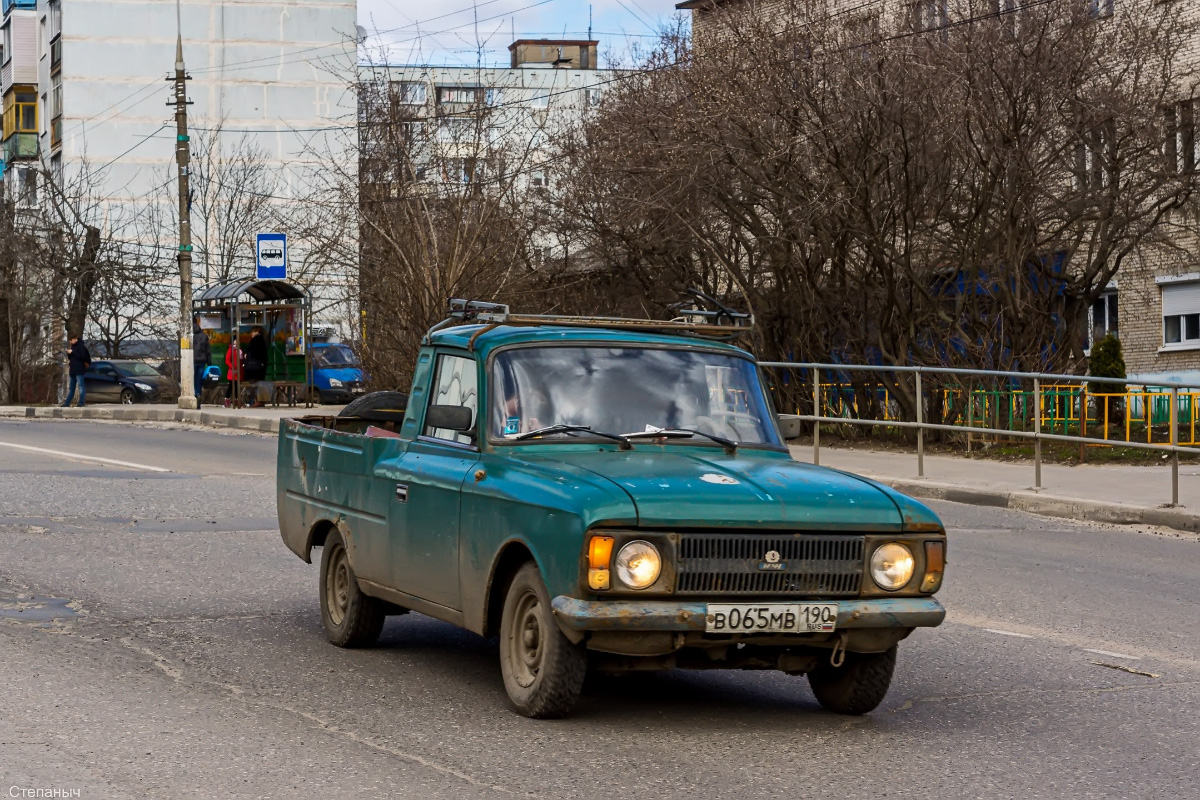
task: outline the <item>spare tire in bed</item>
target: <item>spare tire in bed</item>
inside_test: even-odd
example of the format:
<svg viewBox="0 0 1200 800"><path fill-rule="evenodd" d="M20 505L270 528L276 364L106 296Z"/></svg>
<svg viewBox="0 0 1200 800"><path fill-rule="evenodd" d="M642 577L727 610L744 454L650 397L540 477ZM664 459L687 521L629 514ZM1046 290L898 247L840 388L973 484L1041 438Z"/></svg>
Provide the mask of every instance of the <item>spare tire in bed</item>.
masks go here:
<svg viewBox="0 0 1200 800"><path fill-rule="evenodd" d="M404 418L408 397L407 393L395 391L377 391L359 397L346 406L338 413L338 417L352 417L374 421L383 421L402 422Z"/></svg>

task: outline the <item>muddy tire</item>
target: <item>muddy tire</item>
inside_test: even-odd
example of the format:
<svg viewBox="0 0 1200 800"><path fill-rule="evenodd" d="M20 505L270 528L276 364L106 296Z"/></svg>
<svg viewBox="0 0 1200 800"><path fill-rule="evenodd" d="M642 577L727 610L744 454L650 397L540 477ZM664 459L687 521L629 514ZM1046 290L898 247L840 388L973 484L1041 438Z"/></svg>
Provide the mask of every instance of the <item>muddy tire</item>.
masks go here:
<svg viewBox="0 0 1200 800"><path fill-rule="evenodd" d="M832 712L851 715L859 715L872 711L882 702L888 691L896 663L898 647L894 645L884 653L846 653L844 662L841 667L834 668L827 662L808 674L808 679L813 692L821 706Z"/></svg>
<svg viewBox="0 0 1200 800"><path fill-rule="evenodd" d="M362 593L350 564L346 548L339 532L331 531L323 546L320 575L320 601L322 621L329 641L340 647L361 647L373 645L379 637L387 613L384 602Z"/></svg>
<svg viewBox="0 0 1200 800"><path fill-rule="evenodd" d="M582 646L573 644L561 633L554 619L549 595L534 563L527 563L517 572L509 586L503 607L500 631L500 656L502 676L510 702L520 714L534 718L557 718L569 714L579 700L587 670L587 654Z"/></svg>

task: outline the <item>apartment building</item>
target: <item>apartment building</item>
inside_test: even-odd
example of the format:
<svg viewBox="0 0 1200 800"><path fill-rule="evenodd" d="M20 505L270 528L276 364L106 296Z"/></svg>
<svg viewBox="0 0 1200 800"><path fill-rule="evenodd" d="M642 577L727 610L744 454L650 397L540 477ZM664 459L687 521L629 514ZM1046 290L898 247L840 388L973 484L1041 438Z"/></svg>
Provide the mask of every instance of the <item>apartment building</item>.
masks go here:
<svg viewBox="0 0 1200 800"><path fill-rule="evenodd" d="M248 141L274 177L270 199L284 205L309 189L310 175L327 167L327 158L340 159L339 141L353 142L356 101L353 76L357 60L355 0L148 0L3 0L3 161L0 165L6 197L19 208L34 211L46 202L47 179L66 185L86 174L98 203L95 221L116 237L115 226L159 203L164 230L141 241L144 246L173 249L173 200L176 142L169 76L175 70L177 31L181 31L191 105L188 111L193 143L205 136L219 148ZM252 243L230 242L245 273L254 271ZM203 281L208 266L197 247L194 268L198 283ZM119 235L129 240L134 234L127 226ZM202 177L193 175L193 192Z"/></svg>
<svg viewBox="0 0 1200 800"><path fill-rule="evenodd" d="M365 180L386 179L420 184L422 192L436 193L443 187L497 177L502 169L514 179L511 185L538 190L528 195L534 199L553 189L555 176L549 153L557 137L566 136L581 125L588 111L598 105L605 90L620 73L597 68L597 40L520 39L510 44L510 67L444 67L425 65L384 65L371 68L364 77L364 93L360 106L361 174ZM545 260L562 256L548 240L539 250ZM394 132L388 129L400 126L403 153L396 151ZM394 146L380 146L386 139Z"/></svg>
<svg viewBox="0 0 1200 800"><path fill-rule="evenodd" d="M529 163L528 175L535 184L547 180L540 165L554 137L577 126L589 109L598 104L605 88L618 73L597 68L597 41L521 39L510 45L511 67L442 67L426 65L385 65L371 68L364 77L364 84L377 88L360 109L360 135L364 160L372 158L373 144L388 134L380 126L398 122L404 126L407 139L423 152L430 165L450 157L453 164L476 152L520 149ZM473 173L464 167L450 174L443 167L438 173L418 168L419 181L470 182Z"/></svg>
<svg viewBox="0 0 1200 800"><path fill-rule="evenodd" d="M1143 247L1134 257L1126 259L1116 277L1090 309L1087 334L1090 342L1110 332L1121 337L1130 379L1149 384L1200 381L1200 208L1171 213L1162 223L1161 241ZM929 30L952 25L968 14L1016 13L1022 5L1016 0L884 0L864 3L859 0L812 0L803 13L841 17L846 25L876 34L893 28ZM1177 100L1163 110L1165 168L1189 174L1200 170L1200 85L1179 86ZM781 14L783 0L686 0L675 7L691 12L693 35L698 45L728 26L728 14L752 13L767 17ZM1163 0L1079 0L1101 24L1117 17L1132 4L1159 3ZM1183 67L1200 70L1200 41L1192 40L1182 50ZM1188 2L1176 6L1193 21L1200 22L1200 3Z"/></svg>

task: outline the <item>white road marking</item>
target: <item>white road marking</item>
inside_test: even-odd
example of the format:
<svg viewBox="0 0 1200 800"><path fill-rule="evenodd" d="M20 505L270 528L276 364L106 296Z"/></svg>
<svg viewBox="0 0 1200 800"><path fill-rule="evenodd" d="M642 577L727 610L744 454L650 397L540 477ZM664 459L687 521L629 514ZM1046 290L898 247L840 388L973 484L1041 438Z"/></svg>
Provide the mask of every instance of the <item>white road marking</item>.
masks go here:
<svg viewBox="0 0 1200 800"><path fill-rule="evenodd" d="M1098 649L1083 648L1085 652L1116 658L1131 660L1139 660L1139 657L1132 655Z"/></svg>
<svg viewBox="0 0 1200 800"><path fill-rule="evenodd" d="M5 442L0 442L0 447L7 447L26 451L58 456L81 461L94 462L153 472L166 473L172 471L164 468L118 460L80 454Z"/></svg>
<svg viewBox="0 0 1200 800"><path fill-rule="evenodd" d="M1036 637L1031 635L996 629L983 628L985 631L1001 635L1014 637L1031 639Z"/></svg>

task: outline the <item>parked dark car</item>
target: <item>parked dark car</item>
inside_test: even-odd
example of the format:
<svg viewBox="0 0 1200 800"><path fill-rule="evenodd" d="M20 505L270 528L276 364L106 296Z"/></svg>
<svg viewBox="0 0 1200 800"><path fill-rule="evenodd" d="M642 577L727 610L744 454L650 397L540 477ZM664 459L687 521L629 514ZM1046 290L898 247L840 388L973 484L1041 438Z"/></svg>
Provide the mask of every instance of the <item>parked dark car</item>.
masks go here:
<svg viewBox="0 0 1200 800"><path fill-rule="evenodd" d="M107 402L127 404L140 403L173 402L178 399L180 388L176 381L162 374L149 365L134 360L106 360L93 362L85 375L86 403L100 403Z"/></svg>

